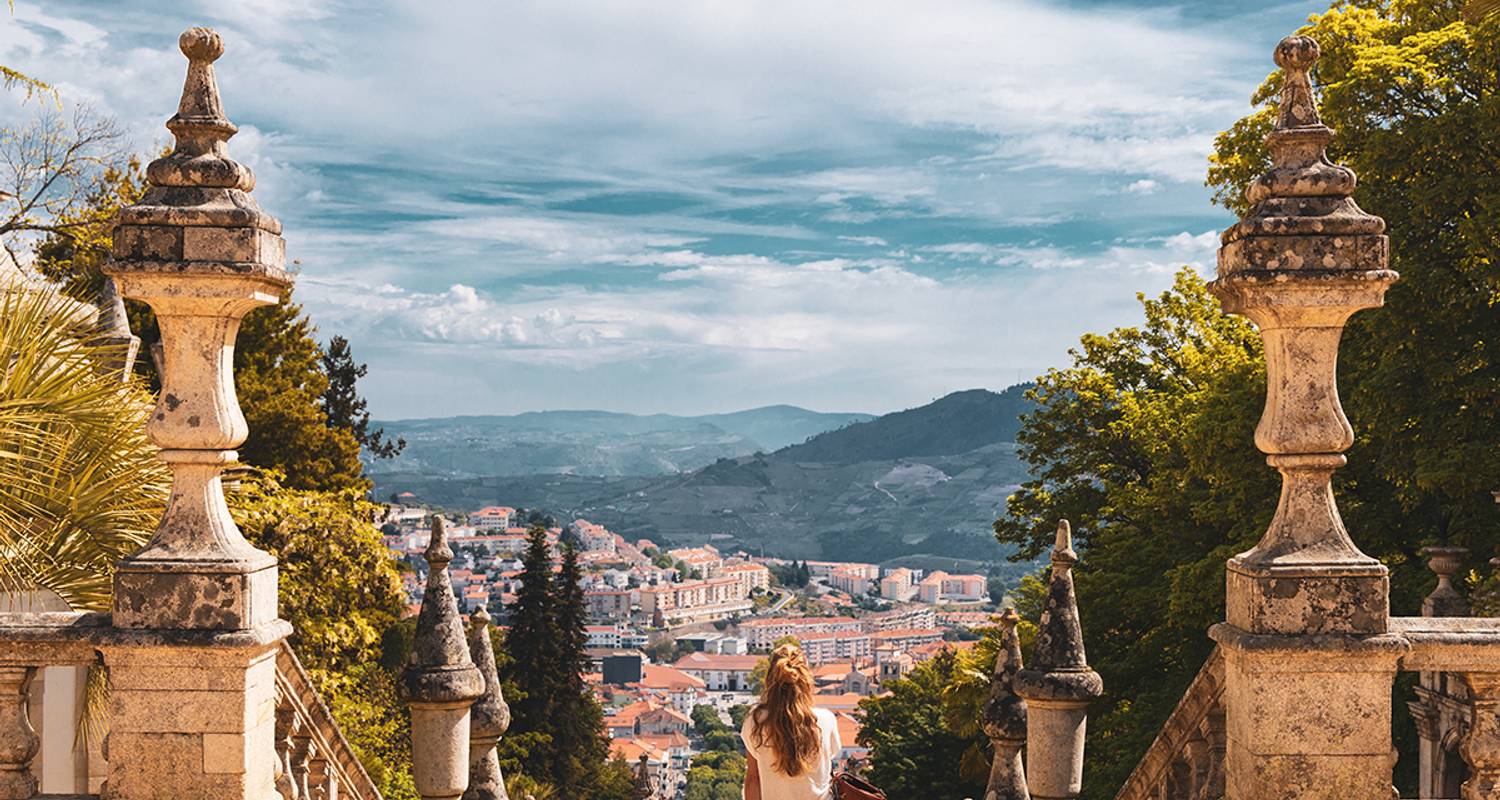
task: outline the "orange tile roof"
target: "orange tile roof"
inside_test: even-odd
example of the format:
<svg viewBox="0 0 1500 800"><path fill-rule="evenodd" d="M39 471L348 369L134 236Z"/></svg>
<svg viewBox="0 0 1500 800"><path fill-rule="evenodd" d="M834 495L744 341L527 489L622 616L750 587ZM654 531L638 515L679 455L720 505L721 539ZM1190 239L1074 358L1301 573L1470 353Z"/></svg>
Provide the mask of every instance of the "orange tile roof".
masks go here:
<svg viewBox="0 0 1500 800"><path fill-rule="evenodd" d="M652 664L642 665L643 675L639 685L646 688L657 689L676 690L699 689L706 688L706 684L700 679L684 672L674 667Z"/></svg>

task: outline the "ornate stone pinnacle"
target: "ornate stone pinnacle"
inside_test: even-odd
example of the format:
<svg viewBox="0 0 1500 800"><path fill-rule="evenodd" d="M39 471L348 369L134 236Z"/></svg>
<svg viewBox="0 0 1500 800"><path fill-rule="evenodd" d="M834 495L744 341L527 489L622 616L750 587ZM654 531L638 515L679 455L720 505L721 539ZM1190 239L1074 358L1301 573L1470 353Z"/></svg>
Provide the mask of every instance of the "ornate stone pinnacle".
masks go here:
<svg viewBox="0 0 1500 800"><path fill-rule="evenodd" d="M482 605L471 617L469 644L471 658L484 679L484 693L471 706L470 733L469 784L463 795L464 800L506 800L506 791L496 751L497 742L510 725L510 710L503 697L490 636L491 616Z"/></svg>
<svg viewBox="0 0 1500 800"><path fill-rule="evenodd" d="M990 696L982 715L982 726L987 736L992 739L1023 744L1026 736L1026 703L1013 690L1014 675L1023 667L1017 627L1020 618L1014 607L1008 607L997 619L1001 628L1000 643L1002 648L997 656L992 676Z"/></svg>
<svg viewBox="0 0 1500 800"><path fill-rule="evenodd" d="M1320 49L1315 40L1307 36L1295 35L1284 38L1278 45L1273 56L1274 63L1284 71L1281 101L1278 111L1277 130L1303 127L1323 127L1314 101L1311 82L1309 73L1320 56Z"/></svg>
<svg viewBox="0 0 1500 800"><path fill-rule="evenodd" d="M1071 571L1079 558L1071 546L1071 529L1067 520L1060 520L1058 528L1056 545L1051 553L1052 573L1048 593L1039 626L1033 665L1022 673L1034 676L1060 671L1093 673L1088 667ZM1095 690L1080 685L1080 690L1086 693ZM1099 682L1096 674L1093 679L1084 683L1092 684Z"/></svg>
<svg viewBox="0 0 1500 800"><path fill-rule="evenodd" d="M1324 149L1335 133L1320 121L1309 74L1320 54L1316 41L1295 35L1277 45L1274 61L1285 70L1277 122L1266 140L1273 166L1246 191L1252 207L1246 217L1223 233L1217 278L1210 286L1226 311L1249 317L1261 331L1267 362L1267 402L1255 435L1256 444L1284 479L1277 513L1259 545L1229 561L1227 617L1231 624L1251 633L1383 633L1389 608L1385 567L1357 550L1339 517L1331 486L1332 473L1346 463L1342 453L1353 443L1353 431L1338 400L1336 366L1339 340L1347 319L1359 310L1381 306L1387 288L1398 276L1387 268L1388 246L1382 219L1363 212L1351 197L1357 181L1353 170L1330 163Z"/></svg>
<svg viewBox="0 0 1500 800"><path fill-rule="evenodd" d="M425 592L417 620L411 660L403 675L403 690L409 700L429 702L471 701L480 696L484 687L483 680L470 655L448 569L453 554L446 542L445 520L435 513L432 517L430 541L425 553L429 566Z"/></svg>
<svg viewBox="0 0 1500 800"><path fill-rule="evenodd" d="M249 171L227 158L224 142L235 130L224 117L210 62L223 52L223 42L211 30L196 28L183 33L179 43L189 62L182 100L168 126L178 138L174 151L147 167L148 186L140 201L121 210L113 234L111 259L103 268L123 296L149 303L159 320L162 390L146 431L173 472L173 490L165 515L152 540L142 550L122 561L115 575L114 624L131 628L251 629L277 622L276 559L247 543L234 524L223 498L220 476L249 432L234 391L233 346L241 318L253 308L277 302L292 280L285 270L280 224L258 207L247 191L254 185Z"/></svg>
<svg viewBox="0 0 1500 800"><path fill-rule="evenodd" d="M400 681L401 696L409 702L412 720L413 776L419 793L426 800L458 800L468 787L470 770L470 705L485 691L485 680L471 657L447 566L453 555L446 542L445 523L441 515L433 515L428 550L429 576L417 621L411 656Z"/></svg>
<svg viewBox="0 0 1500 800"><path fill-rule="evenodd" d="M1078 560L1078 556L1072 545L1072 535L1069 520L1061 519L1057 526L1055 544L1050 559L1055 568L1070 569Z"/></svg>
<svg viewBox="0 0 1500 800"><path fill-rule="evenodd" d="M1336 134L1320 121L1309 73L1320 53L1315 41L1303 35L1285 38L1275 50L1275 62L1285 70L1276 124L1266 140L1273 167L1249 186L1246 197L1254 205L1249 216L1223 233L1219 262L1220 278L1232 273L1286 270L1385 270L1387 257L1384 221L1361 210L1351 196L1357 182L1355 173L1347 167L1332 164L1326 157L1326 147Z"/></svg>
<svg viewBox="0 0 1500 800"><path fill-rule="evenodd" d="M1079 558L1071 546L1071 528L1065 519L1059 523L1047 596L1039 624L1033 663L1016 671L1011 682L1015 694L1027 701L1025 781L1032 798L1047 800L1076 797L1081 790L1084 738L1088 704L1103 693L1102 679L1087 664L1071 569Z"/></svg>
<svg viewBox="0 0 1500 800"><path fill-rule="evenodd" d="M445 519L439 513L431 516L430 527L430 538L424 553L424 557L432 571L444 570L452 560L453 553L447 542Z"/></svg>

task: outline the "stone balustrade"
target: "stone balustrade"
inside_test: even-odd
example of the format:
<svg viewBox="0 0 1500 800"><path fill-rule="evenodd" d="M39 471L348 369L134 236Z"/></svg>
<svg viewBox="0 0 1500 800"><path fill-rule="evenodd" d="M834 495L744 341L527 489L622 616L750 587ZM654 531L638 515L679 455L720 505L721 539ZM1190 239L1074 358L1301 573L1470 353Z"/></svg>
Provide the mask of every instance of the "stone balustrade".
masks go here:
<svg viewBox="0 0 1500 800"><path fill-rule="evenodd" d="M1225 796L1224 758L1227 745L1223 702L1224 680L1224 661L1222 652L1215 649L1192 682L1146 753L1117 795L1115 800L1217 800Z"/></svg>
<svg viewBox="0 0 1500 800"><path fill-rule="evenodd" d="M0 612L0 800L23 800L42 796L33 763L38 754L42 721L30 719L30 686L38 671L49 666L109 667L109 653L116 647L195 645L202 635L194 632L169 635L113 627L111 614L66 612L28 613ZM379 792L334 721L290 646L281 640L275 657L276 783L278 794L285 800L380 800ZM259 646L253 637L246 637L243 646ZM68 723L71 731L74 720L54 720Z"/></svg>

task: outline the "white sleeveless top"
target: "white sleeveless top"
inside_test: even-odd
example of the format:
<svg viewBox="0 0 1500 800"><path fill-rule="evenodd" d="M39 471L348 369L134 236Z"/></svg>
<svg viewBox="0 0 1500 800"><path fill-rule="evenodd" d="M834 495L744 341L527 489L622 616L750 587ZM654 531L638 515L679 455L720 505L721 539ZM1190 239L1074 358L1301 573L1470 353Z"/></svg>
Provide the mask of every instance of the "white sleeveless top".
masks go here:
<svg viewBox="0 0 1500 800"><path fill-rule="evenodd" d="M768 747L763 748L755 745L753 713L746 714L741 733L741 737L747 750L755 759L758 765L763 800L829 800L832 796L832 763L843 747L834 715L826 709L814 708L814 714L820 730L822 747L820 756L808 773L796 776L783 775L773 767L775 757Z"/></svg>

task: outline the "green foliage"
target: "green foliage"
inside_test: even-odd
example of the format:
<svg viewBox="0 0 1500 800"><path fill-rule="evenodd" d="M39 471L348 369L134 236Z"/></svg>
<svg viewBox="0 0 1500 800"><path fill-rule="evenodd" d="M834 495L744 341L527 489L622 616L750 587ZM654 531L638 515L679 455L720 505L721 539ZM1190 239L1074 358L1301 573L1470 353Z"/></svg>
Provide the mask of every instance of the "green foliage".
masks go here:
<svg viewBox="0 0 1500 800"><path fill-rule="evenodd" d="M0 292L0 386L0 592L50 589L76 610L105 610L109 605L114 562L140 547L154 531L168 494L169 476L143 432L152 400L136 381L122 382L121 370L108 367L124 355L116 348L89 341L93 327L78 315L86 310L54 290Z"/></svg>
<svg viewBox="0 0 1500 800"><path fill-rule="evenodd" d="M322 357L322 369L328 380L328 386L322 396L321 404L330 427L347 429L373 458L392 459L404 450L406 443L404 438L390 439L385 436L383 429L369 430L370 416L365 399L357 393L357 381L368 373L368 366L355 362L347 339L336 335L330 341Z"/></svg>
<svg viewBox="0 0 1500 800"><path fill-rule="evenodd" d="M805 561L800 562L792 561L788 562L769 565L772 579L779 585L789 588L801 588L806 587L810 580L810 571Z"/></svg>
<svg viewBox="0 0 1500 800"><path fill-rule="evenodd" d="M416 800L410 772L409 722L396 691L396 679L410 645L410 624L399 620L406 600L396 565L383 545L373 521L377 508L353 488L331 493L283 488L272 473L243 480L238 490L227 494L231 510L247 540L278 557L280 613L295 626L290 641L352 747L384 796L390 800Z"/></svg>
<svg viewBox="0 0 1500 800"><path fill-rule="evenodd" d="M574 548L564 546L561 569L554 578L546 528L539 520L531 526L517 598L510 610L512 624L506 635L506 658L497 662L512 711L512 725L503 742L502 767L551 787L560 797L596 799L598 788L607 782L601 772L608 769L608 742L605 736L602 710L583 681L586 607L579 581L581 571Z"/></svg>
<svg viewBox="0 0 1500 800"><path fill-rule="evenodd" d="M378 507L352 488L337 492L319 492L286 488L272 472L242 482L239 491L228 494L232 512L247 540L278 557L281 615L295 626L291 641L308 669L332 673L360 664L380 661L384 634L398 622L406 601L398 570L373 523Z"/></svg>
<svg viewBox="0 0 1500 800"><path fill-rule="evenodd" d="M1279 484L1252 443L1263 400L1264 370L1257 334L1247 322L1224 315L1200 278L1184 269L1172 289L1156 299L1143 299L1145 325L1084 337L1069 366L1048 371L1031 391L1038 408L1024 419L1020 451L1037 476L1008 499L1008 515L995 523L997 536L1031 558L1052 545L1057 519L1068 518L1084 559L1074 573L1091 665L1103 676L1107 693L1092 714L1085 793L1094 798L1112 795L1135 764L1211 648L1205 629L1223 618L1223 563L1258 540L1274 508ZM1037 620L1046 587L1036 576L1026 576L1014 595L1023 618Z"/></svg>
<svg viewBox="0 0 1500 800"><path fill-rule="evenodd" d="M236 386L251 434L238 450L245 463L281 471L290 488L337 490L354 488L365 492L369 487L359 460L360 446L351 429L331 427L321 401L330 384L322 366L323 353L314 337L315 328L298 305L288 300L250 312L242 324L235 352Z"/></svg>
<svg viewBox="0 0 1500 800"><path fill-rule="evenodd" d="M732 728L724 723L715 707L708 705L698 705L693 708L691 716L695 730L703 740L703 750L710 751L740 752L741 747L736 728Z"/></svg>
<svg viewBox="0 0 1500 800"><path fill-rule="evenodd" d="M685 800L740 800L747 760L739 752L732 750L716 750L697 755L692 760L684 793Z"/></svg>
<svg viewBox="0 0 1500 800"><path fill-rule="evenodd" d="M975 677L964 678L966 667L952 651L945 650L929 661L919 664L904 678L887 683L888 694L863 699L859 706L864 716L858 742L871 750L869 778L894 800L917 800L930 797L982 797L987 773L987 740L975 729L965 736L949 725L949 717L971 715L970 719L977 719L977 704L956 715L948 707L960 701L944 699L956 691L949 688L960 680L977 681Z"/></svg>

